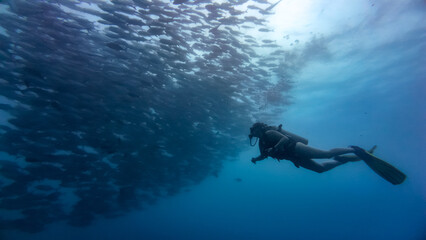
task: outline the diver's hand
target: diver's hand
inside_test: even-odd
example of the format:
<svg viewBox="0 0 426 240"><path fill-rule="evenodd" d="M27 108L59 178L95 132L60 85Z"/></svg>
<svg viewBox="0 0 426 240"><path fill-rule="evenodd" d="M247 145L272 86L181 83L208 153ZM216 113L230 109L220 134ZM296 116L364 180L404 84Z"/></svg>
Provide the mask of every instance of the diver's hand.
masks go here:
<svg viewBox="0 0 426 240"><path fill-rule="evenodd" d="M256 159L254 158L252 158L251 161L253 164L256 164Z"/></svg>

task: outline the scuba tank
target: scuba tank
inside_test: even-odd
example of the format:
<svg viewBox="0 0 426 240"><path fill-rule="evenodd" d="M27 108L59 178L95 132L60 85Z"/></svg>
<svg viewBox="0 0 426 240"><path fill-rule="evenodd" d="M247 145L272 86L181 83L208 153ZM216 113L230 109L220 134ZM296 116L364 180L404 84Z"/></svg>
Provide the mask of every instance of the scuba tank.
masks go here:
<svg viewBox="0 0 426 240"><path fill-rule="evenodd" d="M307 139L290 132L286 131L287 130L282 129L282 125L281 123L278 127L272 126L268 126L265 124L259 123L255 123L251 129L250 127L250 131L252 131L252 128L257 124L263 125L265 126L261 126L266 130L264 131L270 130L274 130L279 132L286 136L295 142L300 142L306 145L308 144L308 140ZM255 146L257 142L258 138L256 138L256 140L254 144L252 144L252 139L253 137L251 133L249 134L250 144L251 146Z"/></svg>
<svg viewBox="0 0 426 240"><path fill-rule="evenodd" d="M300 142L306 145L308 145L308 139L304 138L293 133L287 131L283 129L282 128L282 124L281 124L277 127L271 127L271 129L275 130L292 139L297 142Z"/></svg>

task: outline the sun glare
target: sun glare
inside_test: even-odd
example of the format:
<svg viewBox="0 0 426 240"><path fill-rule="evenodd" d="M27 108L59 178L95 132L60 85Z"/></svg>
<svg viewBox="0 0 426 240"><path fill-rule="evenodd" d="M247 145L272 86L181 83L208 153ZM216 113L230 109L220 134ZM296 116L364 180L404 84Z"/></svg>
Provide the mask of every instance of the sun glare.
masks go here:
<svg viewBox="0 0 426 240"><path fill-rule="evenodd" d="M283 35L290 34L304 35L310 31L306 31L312 23L312 0L291 0L289 1L283 1L282 3L278 4L275 10L275 14L271 16L269 20L276 33Z"/></svg>

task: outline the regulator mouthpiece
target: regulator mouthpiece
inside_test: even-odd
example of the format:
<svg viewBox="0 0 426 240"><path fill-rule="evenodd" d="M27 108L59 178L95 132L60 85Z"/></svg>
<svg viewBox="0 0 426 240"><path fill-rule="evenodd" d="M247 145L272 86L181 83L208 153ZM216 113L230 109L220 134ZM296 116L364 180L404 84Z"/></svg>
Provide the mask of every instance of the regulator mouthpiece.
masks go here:
<svg viewBox="0 0 426 240"><path fill-rule="evenodd" d="M252 144L252 140L253 136L250 134L249 133L250 145L251 146L255 146L257 144L258 138L256 138L256 140L254 144Z"/></svg>

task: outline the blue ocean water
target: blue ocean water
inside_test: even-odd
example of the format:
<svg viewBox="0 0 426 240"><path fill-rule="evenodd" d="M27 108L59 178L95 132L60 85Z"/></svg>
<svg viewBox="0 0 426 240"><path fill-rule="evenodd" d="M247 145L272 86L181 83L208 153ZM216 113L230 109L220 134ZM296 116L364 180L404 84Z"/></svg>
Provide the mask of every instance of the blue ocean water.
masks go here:
<svg viewBox="0 0 426 240"><path fill-rule="evenodd" d="M261 11L273 5L264 1L231 1L227 2L189 1L179 4L166 1L114 1L109 6L94 0L85 11L98 11L95 4L110 15L79 16L89 21L72 21L74 12L59 13L57 1L10 1L2 4L0 56L5 60L0 63L1 146L0 239L307 239L396 239L418 240L426 238L426 150L426 88L425 25L426 7L424 1L360 1L356 3L341 1L283 1L266 14ZM249 126L257 120L273 125L283 124L283 128L309 139L309 145L324 149L357 145L367 148L377 145L376 154L408 175L404 183L394 186L377 175L363 162L351 162L321 174L295 167L291 162L267 159L254 165L249 159L259 155L258 147L250 147L247 137ZM233 10L255 10L254 17L267 21L264 26L272 32L258 30L259 22L245 29L244 14L226 15ZM294 26L283 23L275 16L286 9L307 14L294 15ZM140 14L135 19L150 27L137 28L123 23L124 15L136 10ZM277 46L242 40L237 32L250 35L257 41L270 37ZM103 19L110 36L97 35L102 27L89 24ZM51 24L51 19L68 19L65 25ZM195 20L201 21L202 28L190 25ZM259 55L242 52L252 48ZM38 28L25 28L25 22L30 23ZM143 42L135 47L131 41ZM261 71L268 63L272 67ZM64 4L69 9L74 3Z"/></svg>

